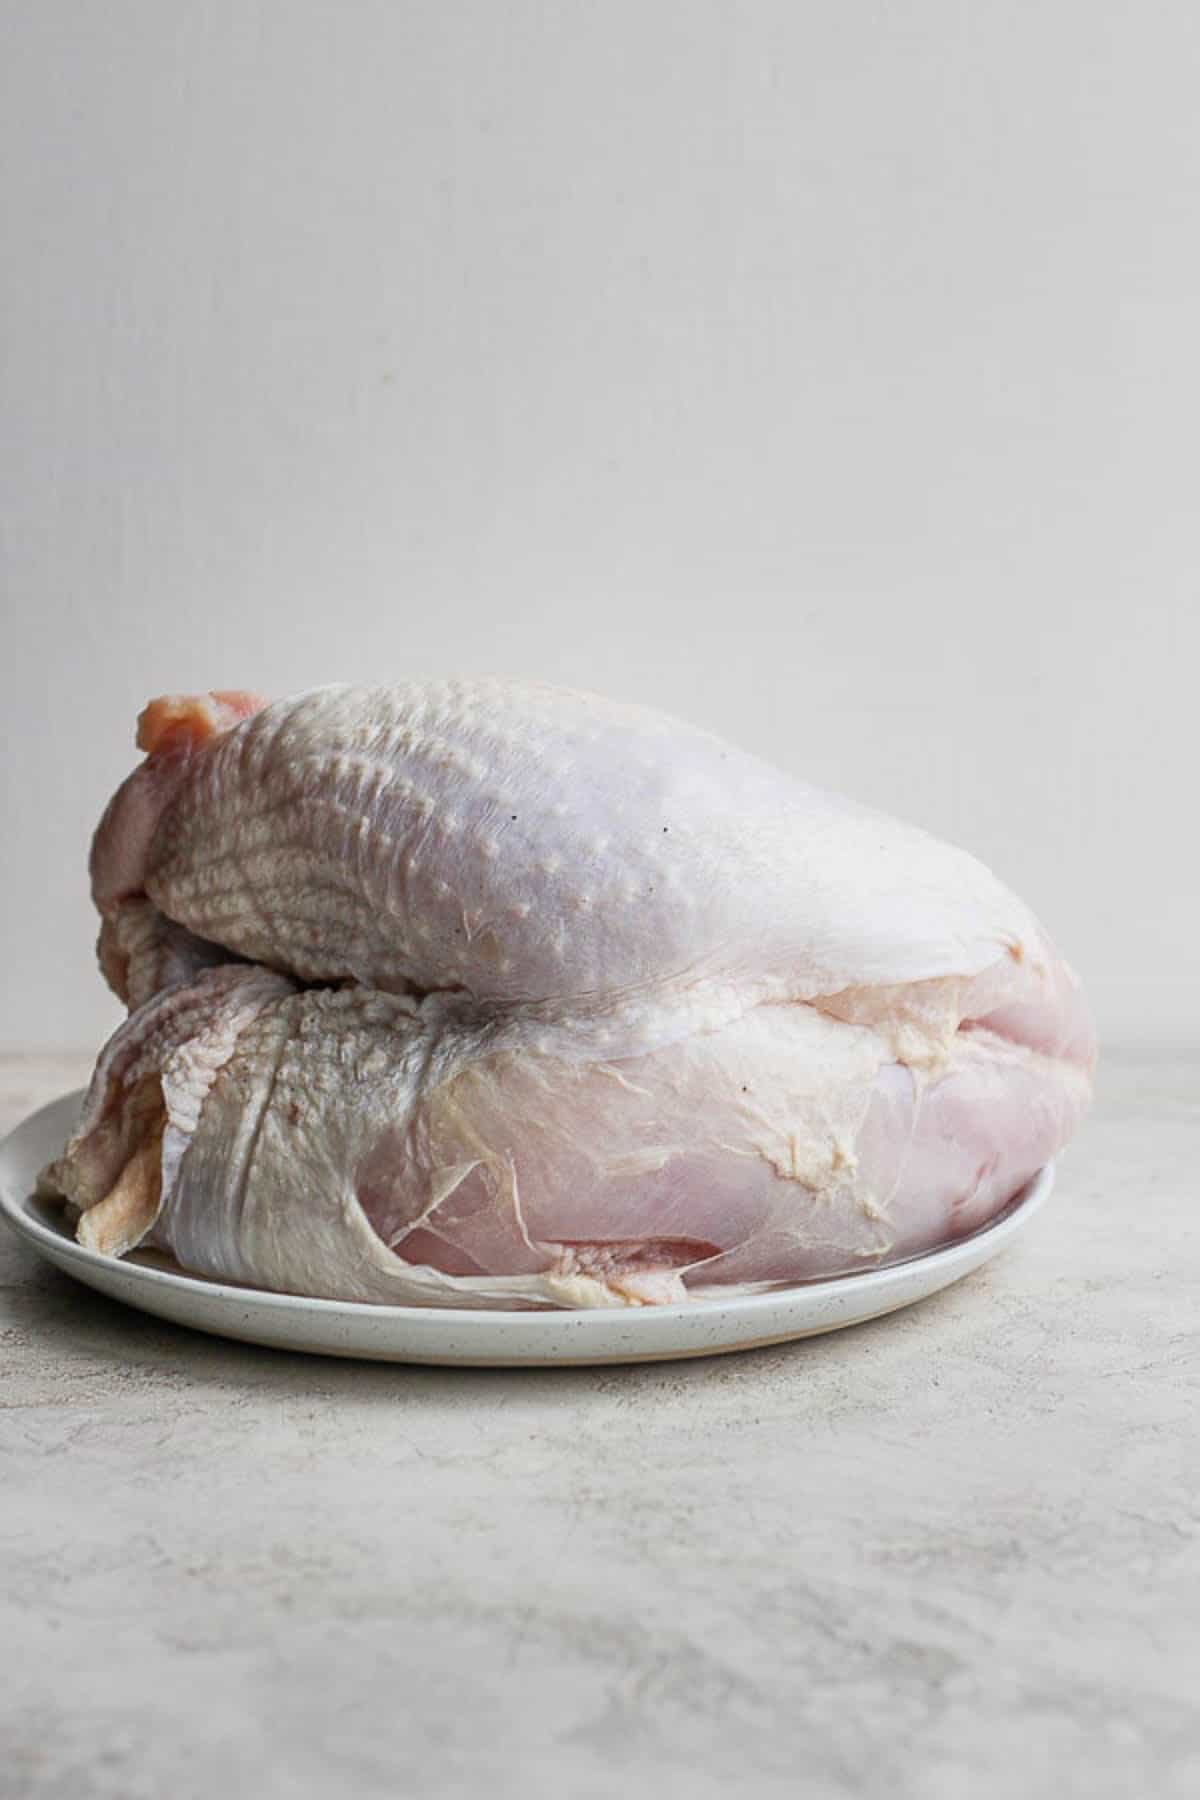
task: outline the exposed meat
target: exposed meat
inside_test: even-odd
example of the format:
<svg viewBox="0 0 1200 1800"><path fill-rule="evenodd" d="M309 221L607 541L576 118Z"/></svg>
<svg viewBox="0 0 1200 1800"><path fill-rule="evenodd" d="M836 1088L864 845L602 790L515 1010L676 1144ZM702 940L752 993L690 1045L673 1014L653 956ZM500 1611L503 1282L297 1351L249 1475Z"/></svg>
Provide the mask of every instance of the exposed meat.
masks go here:
<svg viewBox="0 0 1200 1800"><path fill-rule="evenodd" d="M157 755L200 748L241 720L251 716L268 703L264 698L246 690L223 690L197 696L170 695L158 697L149 702L137 720L136 746L149 754Z"/></svg>
<svg viewBox="0 0 1200 1800"><path fill-rule="evenodd" d="M984 1224L1072 1134L1087 1103L1095 1044L1077 983L1028 911L975 860L913 829L796 783L720 740L643 709L515 682L441 682L372 690L329 688L263 708L249 696L152 704L142 718L148 757L113 799L97 832L91 861L105 973L135 1009L102 1058L81 1129L48 1179L84 1209L81 1229L120 1252L143 1230L191 1269L281 1289L369 1300L530 1306L658 1302L737 1284L798 1280L909 1256Z"/></svg>

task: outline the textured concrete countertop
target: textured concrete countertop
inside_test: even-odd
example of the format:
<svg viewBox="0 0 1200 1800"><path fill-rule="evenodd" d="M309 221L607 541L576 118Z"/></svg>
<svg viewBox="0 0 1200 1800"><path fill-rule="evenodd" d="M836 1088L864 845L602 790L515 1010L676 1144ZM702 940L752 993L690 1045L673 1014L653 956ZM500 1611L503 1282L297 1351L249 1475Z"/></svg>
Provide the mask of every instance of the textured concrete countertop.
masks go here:
<svg viewBox="0 0 1200 1800"><path fill-rule="evenodd" d="M834 1336L720 1360L587 1371L478 1373L339 1363L220 1343L118 1308L48 1268L0 1229L4 1379L0 1434L3 1577L0 1791L41 1800L228 1795L612 1796L821 1795L950 1800L1062 1795L1166 1800L1200 1793L1200 1448L1196 1304L1200 1258L1200 1060L1108 1059L1094 1119L1064 1161L1052 1205L1000 1261L913 1310ZM7 1125L84 1076L88 1059L39 1057L0 1064L0 1124Z"/></svg>

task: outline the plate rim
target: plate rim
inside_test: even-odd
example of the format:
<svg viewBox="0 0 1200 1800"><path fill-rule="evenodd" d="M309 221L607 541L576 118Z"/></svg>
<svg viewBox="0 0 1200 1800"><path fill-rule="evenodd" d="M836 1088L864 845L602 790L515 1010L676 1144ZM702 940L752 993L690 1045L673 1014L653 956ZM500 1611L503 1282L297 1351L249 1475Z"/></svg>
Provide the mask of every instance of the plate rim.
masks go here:
<svg viewBox="0 0 1200 1800"><path fill-rule="evenodd" d="M217 1304L233 1304L278 1317L305 1315L381 1325L386 1321L428 1328L437 1320L450 1333L498 1333L522 1337L565 1330L610 1334L617 1320L636 1331L639 1319L659 1332L670 1324L722 1318L747 1323L801 1297L816 1308L850 1294L881 1298L915 1271L950 1268L986 1243L998 1249L1043 1206L1054 1186L1056 1158L1040 1166L1003 1210L972 1233L936 1248L881 1267L800 1283L782 1284L751 1295L708 1295L662 1306L534 1309L524 1308L413 1306L308 1296L205 1278L106 1256L51 1228L30 1209L31 1194L22 1195L0 1174L0 1210L14 1231L57 1265L102 1270L110 1278L119 1267L132 1283ZM32 1110L0 1139L0 1159L7 1159L26 1132L32 1135L43 1115L81 1101L86 1089L72 1089Z"/></svg>

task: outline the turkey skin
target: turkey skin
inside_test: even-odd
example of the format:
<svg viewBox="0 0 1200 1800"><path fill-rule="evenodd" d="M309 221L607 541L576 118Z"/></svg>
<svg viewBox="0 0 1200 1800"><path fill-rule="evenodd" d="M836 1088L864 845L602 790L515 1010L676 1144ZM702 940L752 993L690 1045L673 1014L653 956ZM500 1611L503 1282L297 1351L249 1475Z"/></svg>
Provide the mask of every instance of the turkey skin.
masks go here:
<svg viewBox="0 0 1200 1800"><path fill-rule="evenodd" d="M527 683L465 680L319 690L271 704L239 692L153 701L139 721L144 760L112 798L94 838L90 867L104 973L131 1010L101 1055L77 1131L42 1182L77 1207L80 1240L117 1256L148 1242L196 1272L287 1292L375 1302L528 1307L651 1304L845 1273L913 1256L973 1231L1000 1212L1076 1129L1090 1097L1095 1038L1078 982L1027 908L976 860L916 829L800 783L716 737L649 710Z"/></svg>

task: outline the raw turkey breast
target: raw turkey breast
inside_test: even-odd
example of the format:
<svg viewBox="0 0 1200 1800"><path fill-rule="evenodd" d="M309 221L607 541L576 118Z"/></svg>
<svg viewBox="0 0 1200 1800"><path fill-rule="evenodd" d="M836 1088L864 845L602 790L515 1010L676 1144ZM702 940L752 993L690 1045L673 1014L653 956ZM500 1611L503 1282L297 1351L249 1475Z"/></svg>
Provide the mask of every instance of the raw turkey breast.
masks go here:
<svg viewBox="0 0 1200 1800"><path fill-rule="evenodd" d="M923 1252L986 1224L1073 1133L1088 1102L1095 1041L1076 980L1027 909L975 860L917 830L801 784L715 737L648 710L531 684L468 680L321 690L269 705L243 692L153 701L139 723L146 758L109 803L91 851L103 971L132 1010L101 1056L77 1132L43 1180L79 1208L79 1238L117 1255L147 1241L198 1272L290 1292L379 1302L519 1306L650 1303L868 1268Z"/></svg>

